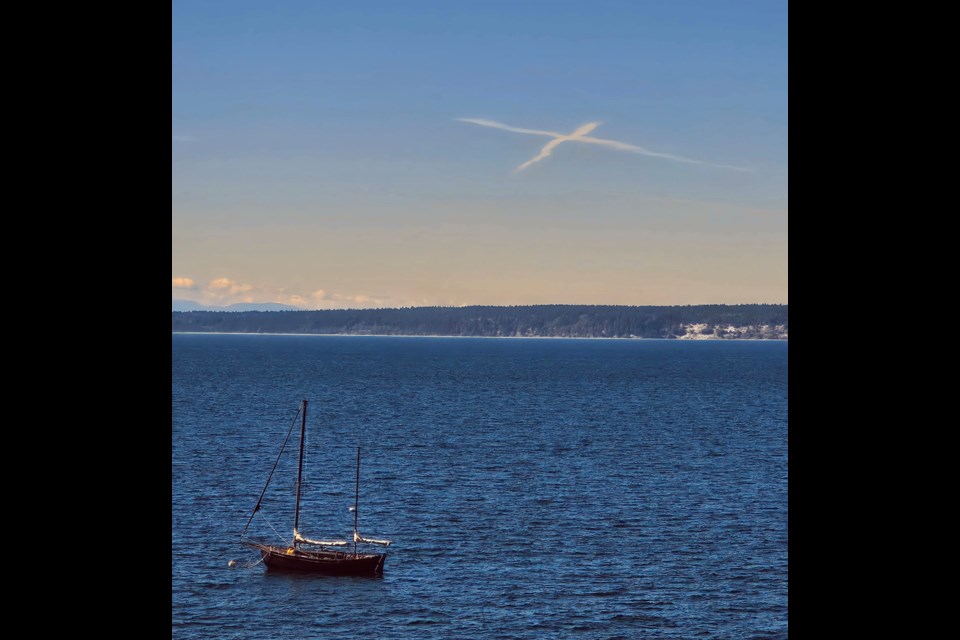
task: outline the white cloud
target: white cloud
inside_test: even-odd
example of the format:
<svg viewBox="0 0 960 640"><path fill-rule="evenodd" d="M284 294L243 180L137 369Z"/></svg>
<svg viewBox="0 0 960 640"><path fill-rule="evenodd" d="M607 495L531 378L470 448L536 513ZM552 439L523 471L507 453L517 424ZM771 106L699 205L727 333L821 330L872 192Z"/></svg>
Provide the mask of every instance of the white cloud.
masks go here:
<svg viewBox="0 0 960 640"><path fill-rule="evenodd" d="M357 308L368 308L385 306L385 300L363 294L343 294L335 292L324 299L333 302L340 303L336 306L342 306L342 303L348 303L348 306L354 306Z"/></svg>
<svg viewBox="0 0 960 640"><path fill-rule="evenodd" d="M211 281L208 286L212 289L225 289L230 287L232 281L226 278L220 278Z"/></svg>
<svg viewBox="0 0 960 640"><path fill-rule="evenodd" d="M212 280L200 289L200 302L216 306L222 306L239 302L259 302L260 294L253 285L242 283L224 277Z"/></svg>
<svg viewBox="0 0 960 640"><path fill-rule="evenodd" d="M251 291L255 288L248 284L242 284L227 278L219 278L209 282L208 289L218 293L220 295L232 295Z"/></svg>
<svg viewBox="0 0 960 640"><path fill-rule="evenodd" d="M194 288L194 283L193 279L184 277L176 277L172 279L172 287L182 289L190 289Z"/></svg>
<svg viewBox="0 0 960 640"><path fill-rule="evenodd" d="M290 305L305 309L360 308L382 307L386 305L384 300L365 294L332 292L322 289L315 289L308 293L302 293L284 288L265 288L237 281L227 277L211 279L205 286L197 286L191 278L173 278L173 288L189 289L193 291L189 298L198 303L213 306L225 306L239 302L250 303L276 303Z"/></svg>

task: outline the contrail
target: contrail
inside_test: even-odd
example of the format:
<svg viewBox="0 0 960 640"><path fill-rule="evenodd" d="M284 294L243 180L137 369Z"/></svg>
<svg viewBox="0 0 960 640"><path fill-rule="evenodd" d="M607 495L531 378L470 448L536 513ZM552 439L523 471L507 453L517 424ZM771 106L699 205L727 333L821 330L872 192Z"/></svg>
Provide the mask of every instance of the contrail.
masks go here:
<svg viewBox="0 0 960 640"><path fill-rule="evenodd" d="M585 135L599 126L601 122L592 122L583 125L570 134L563 134L556 132L514 127L490 120L466 118L457 118L458 121L466 122L512 132L553 137L554 139L547 143L538 155L518 166L514 172L520 172L537 162L551 155L554 148L563 142L574 141L596 144L649 156L687 163L699 164L738 171L751 172L750 169L730 165L709 163L704 161L654 151L638 146L612 140L597 138Z"/></svg>
<svg viewBox="0 0 960 640"><path fill-rule="evenodd" d="M559 135L545 145L537 156L520 165L514 172L521 171L533 164L549 156L554 148L563 142L583 139L585 135L595 129L601 122L592 122L584 125L568 136Z"/></svg>

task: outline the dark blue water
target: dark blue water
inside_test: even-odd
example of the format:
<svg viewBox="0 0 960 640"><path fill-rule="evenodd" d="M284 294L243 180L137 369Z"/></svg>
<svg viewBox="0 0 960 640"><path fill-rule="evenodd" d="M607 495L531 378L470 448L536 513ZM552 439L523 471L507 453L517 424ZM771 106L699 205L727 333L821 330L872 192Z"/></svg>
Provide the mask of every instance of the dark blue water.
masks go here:
<svg viewBox="0 0 960 640"><path fill-rule="evenodd" d="M783 342L718 342L173 335L173 578L173 638L785 638L787 634L787 344ZM356 446L363 446L359 531L366 536L392 539L383 579L303 577L267 573L263 566L228 568L228 561L253 562L259 558L237 542L302 398L308 399L308 443L301 529L309 537L351 536ZM251 531L271 541L291 534L297 450L296 431Z"/></svg>

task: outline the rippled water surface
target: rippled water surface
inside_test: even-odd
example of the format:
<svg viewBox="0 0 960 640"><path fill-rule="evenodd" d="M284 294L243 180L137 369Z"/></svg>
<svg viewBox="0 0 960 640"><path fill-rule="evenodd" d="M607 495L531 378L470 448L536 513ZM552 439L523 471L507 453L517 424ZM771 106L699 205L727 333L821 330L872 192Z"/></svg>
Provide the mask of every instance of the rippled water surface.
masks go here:
<svg viewBox="0 0 960 640"><path fill-rule="evenodd" d="M783 638L787 636L787 344L783 342L713 342L292 336L173 335L172 516L172 629L174 638ZM365 537L392 538L383 579L329 578L268 573L263 566L227 568L230 560L251 564L259 558L237 542L303 398L309 400L307 449L300 529L310 537L350 537L357 445L362 447L360 530ZM270 541L291 534L298 444L295 431L249 532Z"/></svg>

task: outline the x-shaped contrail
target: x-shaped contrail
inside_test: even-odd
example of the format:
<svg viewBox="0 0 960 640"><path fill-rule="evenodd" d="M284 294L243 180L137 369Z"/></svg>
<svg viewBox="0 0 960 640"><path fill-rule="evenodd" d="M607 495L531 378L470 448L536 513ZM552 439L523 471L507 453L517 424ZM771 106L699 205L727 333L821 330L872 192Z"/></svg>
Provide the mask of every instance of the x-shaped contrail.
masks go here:
<svg viewBox="0 0 960 640"><path fill-rule="evenodd" d="M617 141L592 137L586 135L599 126L601 122L591 122L583 125L570 134L564 134L548 131L519 128L484 119L460 118L456 120L513 132L545 136L554 138L543 147L538 155L518 166L514 172L520 172L537 162L551 155L553 149L563 142L570 141L582 142L602 145L617 149L680 162L699 164L747 172L751 170L730 165L716 164L669 154L652 151L642 147L628 144Z"/></svg>

